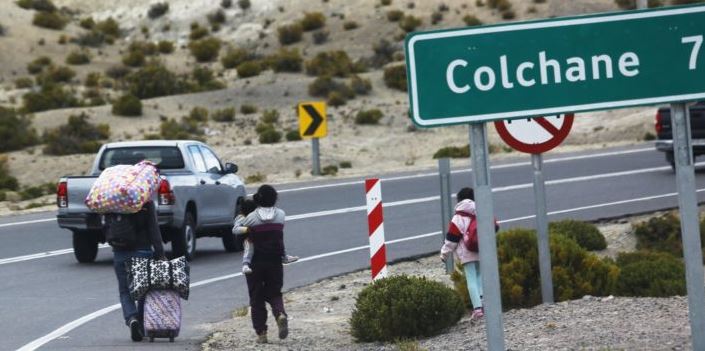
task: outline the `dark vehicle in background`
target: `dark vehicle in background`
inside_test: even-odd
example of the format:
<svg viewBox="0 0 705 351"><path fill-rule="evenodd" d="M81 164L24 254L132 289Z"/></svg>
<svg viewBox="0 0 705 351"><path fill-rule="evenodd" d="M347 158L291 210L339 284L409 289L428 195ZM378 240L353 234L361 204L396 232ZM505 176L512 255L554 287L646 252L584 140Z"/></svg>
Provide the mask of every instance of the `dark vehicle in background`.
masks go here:
<svg viewBox="0 0 705 351"><path fill-rule="evenodd" d="M196 141L184 140L180 141L140 141L111 143L101 146L88 176L69 176L60 178L57 190L58 226L73 231L73 246L76 259L80 262L93 262L96 257L99 243L105 242L100 215L88 209L84 201L95 180L106 167L122 164L134 164L145 158L154 162L160 170L161 180L154 200L157 205L158 220L164 241L171 242L172 254L192 259L196 249L196 238L207 236L221 237L225 249L230 252L242 250L242 241L235 238L231 233L232 224L240 201L246 196L244 184L236 174L238 167L232 163L222 164L218 157L206 144Z"/></svg>
<svg viewBox="0 0 705 351"><path fill-rule="evenodd" d="M671 119L671 111L670 107L663 107L658 109L655 119L656 140L655 145L656 149L665 153L666 160L674 170L675 168L674 154L673 145ZM692 139L693 157L701 155L705 155L705 100L688 106L690 114L691 135Z"/></svg>

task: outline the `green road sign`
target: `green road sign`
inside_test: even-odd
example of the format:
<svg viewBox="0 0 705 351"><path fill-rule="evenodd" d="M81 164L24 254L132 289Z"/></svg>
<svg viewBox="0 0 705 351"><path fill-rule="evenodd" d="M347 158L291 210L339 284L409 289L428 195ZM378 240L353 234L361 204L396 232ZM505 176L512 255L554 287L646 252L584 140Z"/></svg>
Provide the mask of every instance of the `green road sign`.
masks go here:
<svg viewBox="0 0 705 351"><path fill-rule="evenodd" d="M412 120L420 126L434 126L617 108L631 106L705 99L705 49L702 44L705 33L705 5L636 11L418 33L409 34L405 43Z"/></svg>

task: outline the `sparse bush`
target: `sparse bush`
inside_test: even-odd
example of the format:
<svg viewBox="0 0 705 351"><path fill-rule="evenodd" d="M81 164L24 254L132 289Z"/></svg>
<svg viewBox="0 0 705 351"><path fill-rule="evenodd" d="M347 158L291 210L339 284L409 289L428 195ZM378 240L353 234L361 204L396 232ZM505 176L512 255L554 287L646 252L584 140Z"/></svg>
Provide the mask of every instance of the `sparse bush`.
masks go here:
<svg viewBox="0 0 705 351"><path fill-rule="evenodd" d="M0 106L0 152L7 152L17 150L37 144L38 138L36 132L32 127L32 121L30 117L19 114L16 110ZM0 161L0 188L8 188L5 184L7 173L2 169L5 165Z"/></svg>
<svg viewBox="0 0 705 351"><path fill-rule="evenodd" d="M86 17L88 18L84 18L79 22L79 26L87 30L92 30L95 26L96 24L92 17Z"/></svg>
<svg viewBox="0 0 705 351"><path fill-rule="evenodd" d="M309 95L317 97L327 97L333 92L337 92L345 96L350 97L354 97L354 92L348 87L343 84L336 82L332 77L328 76L317 77L309 86L308 89Z"/></svg>
<svg viewBox="0 0 705 351"><path fill-rule="evenodd" d="M111 78L117 80L121 79L127 76L131 72L129 67L124 66L121 65L117 66L113 66L107 69L106 71L106 75Z"/></svg>
<svg viewBox="0 0 705 351"><path fill-rule="evenodd" d="M151 5L148 11L148 17L151 19L155 19L161 17L169 11L169 3L167 2L162 2L160 3L155 3Z"/></svg>
<svg viewBox="0 0 705 351"><path fill-rule="evenodd" d="M247 176L245 182L247 184L256 183L260 183L265 181L267 176L258 172L257 173Z"/></svg>
<svg viewBox="0 0 705 351"><path fill-rule="evenodd" d="M29 92L23 95L23 111L32 113L55 109L73 107L79 106L79 102L71 93L66 91L59 85L52 83L43 84L41 90L37 92Z"/></svg>
<svg viewBox="0 0 705 351"><path fill-rule="evenodd" d="M418 27L422 25L423 21L421 19L411 15L405 15L399 22L399 27L407 33L409 33L415 31Z"/></svg>
<svg viewBox="0 0 705 351"><path fill-rule="evenodd" d="M122 96L113 102L112 109L112 113L118 116L133 117L142 115L142 103L140 99L132 95L127 94Z"/></svg>
<svg viewBox="0 0 705 351"><path fill-rule="evenodd" d="M70 68L65 66L58 66L50 65L49 67L36 77L37 84L44 85L56 83L69 83L76 76L76 72Z"/></svg>
<svg viewBox="0 0 705 351"><path fill-rule="evenodd" d="M210 62L216 60L218 56L221 46L221 41L214 37L209 37L194 41L189 44L189 48L192 54L198 62Z"/></svg>
<svg viewBox="0 0 705 351"><path fill-rule="evenodd" d="M187 91L185 83L178 77L161 64L157 62L153 62L140 69L130 74L127 79L129 84L129 92L133 95L141 99L146 99L163 96L179 94Z"/></svg>
<svg viewBox="0 0 705 351"><path fill-rule="evenodd" d="M247 61L238 65L236 69L239 77L243 78L247 78L259 75L262 70L262 64L258 61Z"/></svg>
<svg viewBox="0 0 705 351"><path fill-rule="evenodd" d="M282 133L276 130L272 127L264 130L260 133L259 134L259 142L262 144L272 144L280 142L282 137Z"/></svg>
<svg viewBox="0 0 705 351"><path fill-rule="evenodd" d="M419 277L401 275L377 280L362 290L357 297L350 321L351 332L354 338L362 342L379 341L389 341L412 338L433 336L458 322L464 313L462 302L455 291L438 282Z"/></svg>
<svg viewBox="0 0 705 351"><path fill-rule="evenodd" d="M197 121L185 117L179 122L173 119L168 119L161 122L160 127L160 134L163 139L171 140L180 139L186 139L203 140L204 131Z"/></svg>
<svg viewBox="0 0 705 351"><path fill-rule="evenodd" d="M238 0L238 5L242 10L246 10L250 8L251 6L250 0Z"/></svg>
<svg viewBox="0 0 705 351"><path fill-rule="evenodd" d="M303 28L300 23L293 23L295 24L286 25L278 27L277 32L278 30L278 38L281 45L289 45L301 41L303 32Z"/></svg>
<svg viewBox="0 0 705 351"><path fill-rule="evenodd" d="M230 48L221 58L221 63L225 69L232 69L245 62L254 59L254 55L244 49L240 48Z"/></svg>
<svg viewBox="0 0 705 351"><path fill-rule="evenodd" d="M576 220L561 220L563 221L551 222L549 225L549 230L552 235L563 235L574 240L583 248L589 251L603 250L607 248L607 244L604 236L594 224Z"/></svg>
<svg viewBox="0 0 705 351"><path fill-rule="evenodd" d="M339 163L339 167L342 169L347 169L352 168L352 165L350 161L342 161Z"/></svg>
<svg viewBox="0 0 705 351"><path fill-rule="evenodd" d="M118 23L111 16L105 20L96 23L95 29L102 33L106 36L114 38L120 37L121 31Z"/></svg>
<svg viewBox="0 0 705 351"><path fill-rule="evenodd" d="M515 18L516 16L514 10L509 9L507 10L502 11L502 18L506 20L510 20Z"/></svg>
<svg viewBox="0 0 705 351"><path fill-rule="evenodd" d="M242 106L241 104L240 112L243 114L251 114L256 113L258 109L257 108L256 106L249 104L243 104Z"/></svg>
<svg viewBox="0 0 705 351"><path fill-rule="evenodd" d="M222 0L220 5L222 8L229 9L232 5L232 0Z"/></svg>
<svg viewBox="0 0 705 351"><path fill-rule="evenodd" d="M207 18L209 22L212 26L216 26L222 24L226 22L226 17L225 12L221 9L219 9L207 15Z"/></svg>
<svg viewBox="0 0 705 351"><path fill-rule="evenodd" d="M384 80L387 87L403 91L407 91L407 86L406 65L396 65L384 69Z"/></svg>
<svg viewBox="0 0 705 351"><path fill-rule="evenodd" d="M134 51L129 51L123 56L122 61L123 64L130 67L140 67L144 65L146 61L145 55L142 51L136 50Z"/></svg>
<svg viewBox="0 0 705 351"><path fill-rule="evenodd" d="M301 72L302 68L302 63L303 59L299 53L298 49L294 49L288 50L282 47L277 54L272 55L268 57L269 66L276 72Z"/></svg>
<svg viewBox="0 0 705 351"><path fill-rule="evenodd" d="M68 21L65 17L57 12L36 12L33 19L33 24L39 27L55 30L61 30L67 25Z"/></svg>
<svg viewBox="0 0 705 351"><path fill-rule="evenodd" d="M66 58L66 63L72 65L82 65L90 63L91 59L90 55L87 52L83 51L72 51Z"/></svg>
<svg viewBox="0 0 705 351"><path fill-rule="evenodd" d="M372 89L371 82L367 79L362 78L356 75L351 77L349 85L350 89L357 95L367 95Z"/></svg>
<svg viewBox="0 0 705 351"><path fill-rule="evenodd" d="M302 140L300 133L298 130L287 130L285 136L287 141L297 141Z"/></svg>
<svg viewBox="0 0 705 351"><path fill-rule="evenodd" d="M312 59L306 62L306 72L308 75L319 76L329 76L346 77L350 74L356 72L355 66L345 51L339 50L337 51L320 52Z"/></svg>
<svg viewBox="0 0 705 351"><path fill-rule="evenodd" d="M631 253L620 253L617 259L617 264L620 268L619 282L617 289L617 294L624 296L655 297L680 296L686 295L685 269L683 261L667 253L642 251Z"/></svg>
<svg viewBox="0 0 705 351"><path fill-rule="evenodd" d="M34 84L34 82L31 78L27 77L23 77L15 80L15 87L18 89L23 89L32 88Z"/></svg>
<svg viewBox="0 0 705 351"><path fill-rule="evenodd" d="M391 5L392 1L393 0L380 0L381 7L382 6L387 6Z"/></svg>
<svg viewBox="0 0 705 351"><path fill-rule="evenodd" d="M140 52L144 54L144 56L154 56L158 54L158 45L152 42L138 41L133 41L127 48L128 52Z"/></svg>
<svg viewBox="0 0 705 351"><path fill-rule="evenodd" d="M435 25L443 21L443 13L439 12L433 12L431 15L431 21L432 25Z"/></svg>
<svg viewBox="0 0 705 351"><path fill-rule="evenodd" d="M158 42L158 51L162 54L169 54L173 53L175 49L174 46L173 42L167 40L163 40Z"/></svg>
<svg viewBox="0 0 705 351"><path fill-rule="evenodd" d="M384 115L380 110L376 109L369 110L362 110L358 112L355 118L355 124L362 125L377 125Z"/></svg>
<svg viewBox="0 0 705 351"><path fill-rule="evenodd" d="M336 107L344 105L347 103L347 99L344 95L337 91L333 91L328 94L327 100L327 104L331 106Z"/></svg>
<svg viewBox="0 0 705 351"><path fill-rule="evenodd" d="M0 190L7 190L13 191L18 189L19 184L16 178L10 175L10 172L8 166L8 157L5 155L0 155ZM0 193L4 196L4 191ZM6 199L2 198L0 200L4 201Z"/></svg>
<svg viewBox="0 0 705 351"><path fill-rule="evenodd" d="M326 165L321 171L321 175L326 176L336 176L338 171L338 166L334 165Z"/></svg>
<svg viewBox="0 0 705 351"><path fill-rule="evenodd" d="M235 120L235 108L231 107L230 108L220 109L222 110L217 110L212 113L212 119L217 122L231 122Z"/></svg>
<svg viewBox="0 0 705 351"><path fill-rule="evenodd" d="M359 25L356 21L349 20L351 21L345 21L343 24L343 29L347 31L356 29L360 26Z"/></svg>
<svg viewBox="0 0 705 351"><path fill-rule="evenodd" d="M400 10L396 9L392 10L390 10L386 13L387 19L391 22L397 22L401 20L404 16L404 12Z"/></svg>
<svg viewBox="0 0 705 351"><path fill-rule="evenodd" d="M301 28L305 31L312 31L321 28L325 26L326 19L324 15L320 12L305 12L303 19L300 20Z"/></svg>
<svg viewBox="0 0 705 351"><path fill-rule="evenodd" d="M191 120L199 122L208 122L209 110L203 107L194 107L190 112L188 117L190 121Z"/></svg>
<svg viewBox="0 0 705 351"><path fill-rule="evenodd" d="M637 239L637 243L636 248L640 250L649 250L669 253L676 257L683 257L683 247L681 237L681 227L679 217L671 213L668 213L661 216L650 218L647 222L641 223L635 226L635 235ZM705 219L700 224L700 236L701 244L705 242Z"/></svg>
<svg viewBox="0 0 705 351"><path fill-rule="evenodd" d="M374 55L371 57L370 62L374 67L381 67L394 60L394 55L397 51L396 47L391 43L385 39L380 39L380 41L376 42L373 46Z"/></svg>
<svg viewBox="0 0 705 351"><path fill-rule="evenodd" d="M71 39L71 42L75 43L83 47L92 47L97 48L102 46L106 41L106 35L98 30L91 30L76 37Z"/></svg>
<svg viewBox="0 0 705 351"><path fill-rule="evenodd" d="M42 12L55 12L57 9L51 0L19 0L15 2L21 8L29 10L34 10Z"/></svg>
<svg viewBox="0 0 705 351"><path fill-rule="evenodd" d="M227 86L223 82L216 80L213 71L207 67L196 66L192 71L191 75L197 86L192 86L190 90L191 92L206 91L223 89Z"/></svg>
<svg viewBox="0 0 705 351"><path fill-rule="evenodd" d="M193 41L198 40L204 38L208 36L209 32L207 28L201 27L196 22L194 26L194 24L192 24L191 31L189 37L189 39Z"/></svg>
<svg viewBox="0 0 705 351"><path fill-rule="evenodd" d="M91 72L86 75L86 77L84 81L84 86L92 88L96 88L100 85L101 77L101 73L99 72Z"/></svg>
<svg viewBox="0 0 705 351"><path fill-rule="evenodd" d="M41 56L32 61L27 65L27 69L30 74L37 74L41 72L44 68L49 66L52 64L52 60L49 57L45 56Z"/></svg>
<svg viewBox="0 0 705 351"><path fill-rule="evenodd" d="M319 45L323 44L327 41L329 36L329 32L325 30L321 30L313 33L313 36L312 34L314 44Z"/></svg>
<svg viewBox="0 0 705 351"><path fill-rule="evenodd" d="M436 151L433 156L434 159L447 158L466 158L470 157L470 149L468 145L460 147L452 146L444 147Z"/></svg>
<svg viewBox="0 0 705 351"><path fill-rule="evenodd" d="M64 155L82 153L93 153L97 152L101 145L100 140L104 140L110 137L109 125L105 124L94 125L89 122L88 114L82 113L79 115L73 115L69 117L67 124L58 127L45 132L43 138L46 145L43 150L43 153L49 155Z"/></svg>
<svg viewBox="0 0 705 351"><path fill-rule="evenodd" d="M463 20L467 27L468 26L473 26L482 25L482 23L476 16L472 15L467 15L463 17Z"/></svg>
<svg viewBox="0 0 705 351"><path fill-rule="evenodd" d="M646 132L643 137L642 139L645 141L651 141L656 139L656 137L653 133L647 132Z"/></svg>
<svg viewBox="0 0 705 351"><path fill-rule="evenodd" d="M274 124L278 123L279 119L279 112L277 110L272 109L272 110L264 110L260 118L260 121L264 124L274 125Z"/></svg>

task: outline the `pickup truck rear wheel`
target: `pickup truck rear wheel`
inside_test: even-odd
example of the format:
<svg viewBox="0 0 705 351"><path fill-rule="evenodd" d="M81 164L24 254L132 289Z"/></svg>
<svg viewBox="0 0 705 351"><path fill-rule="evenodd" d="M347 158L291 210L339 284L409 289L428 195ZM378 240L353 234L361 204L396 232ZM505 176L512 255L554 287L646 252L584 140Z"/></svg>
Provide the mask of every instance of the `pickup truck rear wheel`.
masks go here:
<svg viewBox="0 0 705 351"><path fill-rule="evenodd" d="M181 229L172 239L172 251L175 257L185 256L189 262L193 259L196 248L196 241L195 222L191 212L187 212L184 218L184 223Z"/></svg>
<svg viewBox="0 0 705 351"><path fill-rule="evenodd" d="M95 261L98 250L98 235L89 231L73 231L73 246L75 258L81 263L90 263Z"/></svg>

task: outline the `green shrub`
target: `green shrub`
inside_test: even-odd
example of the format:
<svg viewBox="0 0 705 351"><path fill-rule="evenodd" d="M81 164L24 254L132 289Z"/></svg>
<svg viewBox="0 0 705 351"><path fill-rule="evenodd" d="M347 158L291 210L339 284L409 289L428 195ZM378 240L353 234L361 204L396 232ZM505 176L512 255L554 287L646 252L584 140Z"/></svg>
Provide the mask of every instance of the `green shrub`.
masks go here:
<svg viewBox="0 0 705 351"><path fill-rule="evenodd" d="M238 5L242 10L246 10L250 8L251 5L250 0L238 0Z"/></svg>
<svg viewBox="0 0 705 351"><path fill-rule="evenodd" d="M257 183L261 183L265 181L267 176L258 172L256 174L250 175L247 176L245 182L246 184Z"/></svg>
<svg viewBox="0 0 705 351"><path fill-rule="evenodd" d="M282 133L276 130L272 127L273 128L268 128L259 133L259 142L262 144L272 144L280 142L282 137Z"/></svg>
<svg viewBox="0 0 705 351"><path fill-rule="evenodd" d="M173 95L186 92L186 85L177 75L170 71L159 62L153 62L140 69L130 74L127 79L129 84L129 92L133 95L141 99L146 99L163 96Z"/></svg>
<svg viewBox="0 0 705 351"><path fill-rule="evenodd" d="M57 83L70 83L72 79L76 76L76 72L70 68L65 66L57 66L51 65L39 75L36 78L37 83L43 85Z"/></svg>
<svg viewBox="0 0 705 351"><path fill-rule="evenodd" d="M407 33L412 32L417 28L422 25L423 21L421 19L411 15L405 15L399 22L399 27Z"/></svg>
<svg viewBox="0 0 705 351"><path fill-rule="evenodd" d="M478 18L473 15L467 15L463 17L463 20L467 27L468 26L473 26L482 25L482 23Z"/></svg>
<svg viewBox="0 0 705 351"><path fill-rule="evenodd" d="M653 217L646 222L635 225L635 235L637 239L637 243L636 248L640 250L650 250L670 253L678 257L682 257L681 228L679 218L671 213L657 217ZM704 232L701 229L701 241Z"/></svg>
<svg viewBox="0 0 705 351"><path fill-rule="evenodd" d="M322 30L314 32L312 36L314 44L319 45L323 44L327 41L329 36L329 32L325 30Z"/></svg>
<svg viewBox="0 0 705 351"><path fill-rule="evenodd" d="M380 0L380 4L383 6L389 6L392 2L392 0Z"/></svg>
<svg viewBox="0 0 705 351"><path fill-rule="evenodd" d="M207 17L208 20L211 25L216 27L226 22L227 19L225 13L222 9L220 9L208 14Z"/></svg>
<svg viewBox="0 0 705 351"><path fill-rule="evenodd" d="M117 66L113 66L106 69L105 74L109 77L116 80L119 80L127 76L132 71L128 67L121 65Z"/></svg>
<svg viewBox="0 0 705 351"><path fill-rule="evenodd" d="M152 42L138 41L133 41L128 47L128 52L132 52L135 51L143 53L146 56L152 56L157 55L159 50L157 44Z"/></svg>
<svg viewBox="0 0 705 351"><path fill-rule="evenodd" d="M247 78L259 75L262 70L262 64L258 61L247 61L238 65L236 69L239 77L243 78Z"/></svg>
<svg viewBox="0 0 705 351"><path fill-rule="evenodd" d="M169 3L167 2L162 2L160 3L155 3L151 5L148 11L148 17L151 19L155 19L161 17L169 11Z"/></svg>
<svg viewBox="0 0 705 351"><path fill-rule="evenodd" d="M234 106L229 108L221 109L222 110L217 110L212 113L212 119L217 122L231 122L235 120L235 110Z"/></svg>
<svg viewBox="0 0 705 351"><path fill-rule="evenodd" d="M111 16L105 20L96 23L95 29L102 33L106 36L114 38L120 37L121 31L118 23Z"/></svg>
<svg viewBox="0 0 705 351"><path fill-rule="evenodd" d="M197 23L194 25L192 25L191 30L189 37L189 39L193 41L198 40L204 38L208 36L209 32L207 28L201 27Z"/></svg>
<svg viewBox="0 0 705 351"><path fill-rule="evenodd" d="M303 31L312 31L321 28L325 26L326 19L324 15L320 12L306 12L303 18L299 22Z"/></svg>
<svg viewBox="0 0 705 351"><path fill-rule="evenodd" d="M8 166L8 157L5 155L0 155L0 189L5 190L9 190L13 191L18 189L19 185L18 181L15 177L11 176ZM0 200L4 201L4 199L0 199ZM4 195L4 192L1 193Z"/></svg>
<svg viewBox="0 0 705 351"><path fill-rule="evenodd" d="M86 77L84 81L84 86L87 87L92 88L96 88L100 85L101 79L102 76L100 72L91 72L86 75Z"/></svg>
<svg viewBox="0 0 705 351"><path fill-rule="evenodd" d="M345 89L344 85L335 81L332 77L328 76L320 76L313 81L309 84L308 91L309 95L316 97L326 97L332 92L337 91L341 91Z"/></svg>
<svg viewBox="0 0 705 351"><path fill-rule="evenodd" d="M132 95L127 94L122 96L113 102L112 109L112 113L115 115L128 117L141 116L142 114L142 103L140 99Z"/></svg>
<svg viewBox="0 0 705 351"><path fill-rule="evenodd" d="M298 49L294 49L288 50L282 47L277 54L272 55L268 57L269 66L276 72L301 72L302 68L302 63L303 59L299 53Z"/></svg>
<svg viewBox="0 0 705 351"><path fill-rule="evenodd" d="M188 119L199 122L208 122L209 110L203 107L195 107L190 111Z"/></svg>
<svg viewBox="0 0 705 351"><path fill-rule="evenodd" d="M221 58L221 63L225 69L232 69L243 63L254 59L254 55L250 54L247 50L240 48L230 48Z"/></svg>
<svg viewBox="0 0 705 351"><path fill-rule="evenodd" d="M55 12L57 9L51 0L19 0L15 2L21 8L29 10L34 10L44 12Z"/></svg>
<svg viewBox="0 0 705 351"><path fill-rule="evenodd" d="M232 0L221 0L221 4L219 5L223 8L228 9L232 6Z"/></svg>
<svg viewBox="0 0 705 351"><path fill-rule="evenodd" d="M83 51L72 51L66 58L66 63L72 65L82 65L90 63L91 59L90 55L87 52Z"/></svg>
<svg viewBox="0 0 705 351"><path fill-rule="evenodd" d="M23 200L27 200L34 199L51 193L54 191L48 191L47 186L45 185L41 185L37 186L33 186L27 187L23 189L19 192L20 198Z"/></svg>
<svg viewBox="0 0 705 351"><path fill-rule="evenodd" d="M79 25L81 27L84 29L88 30L92 30L95 26L96 24L93 18L92 17L88 17L80 20Z"/></svg>
<svg viewBox="0 0 705 351"><path fill-rule="evenodd" d="M146 61L145 54L141 51L137 50L135 51L129 51L123 56L122 61L123 64L130 67L140 67L144 65Z"/></svg>
<svg viewBox="0 0 705 351"><path fill-rule="evenodd" d="M407 86L406 65L398 65L394 66L388 67L384 69L384 80L387 87L403 91L407 91Z"/></svg>
<svg viewBox="0 0 705 351"><path fill-rule="evenodd" d="M277 110L272 109L272 110L264 110L260 118L260 121L265 124L269 124L272 125L278 123L279 119L279 112Z"/></svg>
<svg viewBox="0 0 705 351"><path fill-rule="evenodd" d="M401 20L404 16L404 12L400 10L396 9L394 10L392 10L388 11L386 15L388 20L391 22L397 22Z"/></svg>
<svg viewBox="0 0 705 351"><path fill-rule="evenodd" d="M29 92L23 95L23 111L32 113L55 109L74 107L80 106L78 100L69 92L65 90L58 84L49 83L47 84L43 84L41 90L37 92Z"/></svg>
<svg viewBox="0 0 705 351"><path fill-rule="evenodd" d="M64 155L82 153L93 153L97 152L101 145L100 140L104 140L110 137L109 126L106 124L94 125L89 122L88 114L82 113L78 115L69 116L68 123L45 132L43 139L46 144L42 153L49 155Z"/></svg>
<svg viewBox="0 0 705 351"><path fill-rule="evenodd" d="M329 76L346 77L352 73L356 73L356 69L355 66L345 51L340 50L336 51L320 52L312 59L306 62L306 74L314 76Z"/></svg>
<svg viewBox="0 0 705 351"><path fill-rule="evenodd" d="M372 109L370 110L362 110L358 112L355 118L355 124L362 125L377 125L381 119L384 115L380 110L376 109Z"/></svg>
<svg viewBox="0 0 705 351"><path fill-rule="evenodd" d="M209 37L194 41L189 44L189 48L192 54L198 62L210 62L216 60L218 56L221 46L221 41L214 37Z"/></svg>
<svg viewBox="0 0 705 351"><path fill-rule="evenodd" d="M256 106L249 104L242 104L240 108L240 112L243 114L251 114L256 113L258 109L257 108Z"/></svg>
<svg viewBox="0 0 705 351"><path fill-rule="evenodd" d="M302 139L298 130L288 130L287 132L286 130L285 136L287 141L297 141L302 140Z"/></svg>
<svg viewBox="0 0 705 351"><path fill-rule="evenodd" d="M31 118L20 114L15 110L0 106L0 152L6 152L23 149L23 148L37 144L38 138L36 132L32 127L32 122ZM2 183L2 179L5 175L0 168L0 183Z"/></svg>
<svg viewBox="0 0 705 351"><path fill-rule="evenodd" d="M342 169L347 169L352 168L352 163L349 161L342 161L339 163L339 167Z"/></svg>
<svg viewBox="0 0 705 351"><path fill-rule="evenodd" d="M516 12L515 14L514 10L509 9L507 10L502 11L502 18L506 20L514 19L516 16Z"/></svg>
<svg viewBox="0 0 705 351"><path fill-rule="evenodd" d="M334 165L326 165L321 171L321 175L326 176L336 176L338 171L338 166Z"/></svg>
<svg viewBox="0 0 705 351"><path fill-rule="evenodd" d="M170 54L174 52L175 48L173 42L166 40L162 40L157 43L159 53L164 54Z"/></svg>
<svg viewBox="0 0 705 351"><path fill-rule="evenodd" d="M23 89L32 88L34 84L34 82L31 78L27 77L23 77L15 80L15 87L18 89Z"/></svg>
<svg viewBox="0 0 705 351"><path fill-rule="evenodd" d="M433 336L458 322L464 313L461 300L455 292L441 283L417 277L402 275L378 280L366 287L358 294L350 321L351 332L354 338L362 342L379 341L390 341L402 339Z"/></svg>
<svg viewBox="0 0 705 351"><path fill-rule="evenodd" d="M104 43L108 41L108 39L105 34L95 29L79 35L79 36L71 39L71 42L75 43L83 47L92 47L97 48L103 46Z"/></svg>
<svg viewBox="0 0 705 351"><path fill-rule="evenodd" d="M362 78L356 75L351 77L349 84L350 89L356 94L363 95L367 95L372 89L371 82L367 79Z"/></svg>
<svg viewBox="0 0 705 351"><path fill-rule="evenodd" d="M333 91L328 94L328 95L326 103L331 106L336 107L344 105L347 103L347 99L344 95L337 91Z"/></svg>
<svg viewBox="0 0 705 351"><path fill-rule="evenodd" d="M349 20L351 21L345 21L343 24L343 29L347 31L353 30L359 28L359 24L355 21Z"/></svg>
<svg viewBox="0 0 705 351"><path fill-rule="evenodd" d="M685 269L682 260L666 253L648 252L642 251L643 252L625 253L620 253L617 259L617 264L620 268L619 282L617 289L617 293L622 296L657 297L662 297L678 295L682 296L686 294Z"/></svg>
<svg viewBox="0 0 705 351"><path fill-rule="evenodd" d="M184 116L179 123L173 119L168 119L161 122L160 127L160 134L162 139L169 140L186 139L203 140L204 131L197 121L191 120Z"/></svg>
<svg viewBox="0 0 705 351"><path fill-rule="evenodd" d="M52 60L49 57L45 56L41 56L32 61L27 65L27 69L30 74L37 74L42 72L44 68L49 66L52 64Z"/></svg>
<svg viewBox="0 0 705 351"><path fill-rule="evenodd" d="M549 230L551 234L564 235L574 240L583 248L589 251L603 250L607 248L607 244L605 238L599 230L594 224L576 220L564 220L560 221L549 223Z"/></svg>
<svg viewBox="0 0 705 351"><path fill-rule="evenodd" d="M443 21L444 15L443 17L443 13L436 11L431 14L431 24L434 25L435 25Z"/></svg>
<svg viewBox="0 0 705 351"><path fill-rule="evenodd" d="M470 150L469 145L460 147L452 146L444 147L436 151L433 156L434 159L447 158L466 158L470 157Z"/></svg>
<svg viewBox="0 0 705 351"><path fill-rule="evenodd" d="M33 24L39 27L55 30L61 30L65 27L68 22L66 18L57 12L36 12L33 19Z"/></svg>
<svg viewBox="0 0 705 351"><path fill-rule="evenodd" d="M646 132L643 137L642 140L647 141L651 141L656 139L656 137L653 133L649 132Z"/></svg>
<svg viewBox="0 0 705 351"><path fill-rule="evenodd" d="M191 76L194 81L195 81L196 85L191 87L190 92L206 91L214 90L223 89L227 86L224 83L216 79L212 70L207 67L196 66L192 71Z"/></svg>
<svg viewBox="0 0 705 351"><path fill-rule="evenodd" d="M303 32L303 28L300 23L293 23L295 24L286 25L278 27L277 31L278 33L278 38L281 45L289 45L301 41Z"/></svg>

